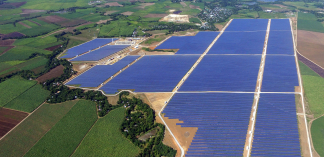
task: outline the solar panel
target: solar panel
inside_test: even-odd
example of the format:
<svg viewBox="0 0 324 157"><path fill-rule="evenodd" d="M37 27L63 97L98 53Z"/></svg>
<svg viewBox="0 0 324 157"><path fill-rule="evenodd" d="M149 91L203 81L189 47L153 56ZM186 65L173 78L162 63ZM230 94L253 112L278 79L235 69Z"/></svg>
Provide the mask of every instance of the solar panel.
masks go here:
<svg viewBox="0 0 324 157"><path fill-rule="evenodd" d="M209 54L262 54L265 39L266 31L252 32L227 32L225 31L216 42L213 46L208 53Z"/></svg>
<svg viewBox="0 0 324 157"><path fill-rule="evenodd" d="M264 71L262 85L261 91L264 92L293 92L295 91L294 87L299 86L298 79L297 70L294 56L269 55L267 55L265 61Z"/></svg>
<svg viewBox="0 0 324 157"><path fill-rule="evenodd" d="M196 61L199 57L199 55L168 55L162 56L156 55L158 56L145 56L140 60L120 74L115 78L110 81L104 86L101 88L104 92L109 93L114 93L118 91L118 89L135 89L135 92L171 92L182 78Z"/></svg>
<svg viewBox="0 0 324 157"><path fill-rule="evenodd" d="M267 47L267 54L281 54L290 55L294 55L294 48L292 36L291 31L270 31L269 36Z"/></svg>
<svg viewBox="0 0 324 157"><path fill-rule="evenodd" d="M193 71L188 78L180 88L179 91L244 91L251 92L255 91L260 62L261 62L261 55L250 55L246 56L238 55L206 55L198 65Z"/></svg>
<svg viewBox="0 0 324 157"><path fill-rule="evenodd" d="M299 139L298 126L296 117L296 113L295 94L269 94L261 93L259 101L254 134L251 156L271 156L275 155L282 156L301 156Z"/></svg>
<svg viewBox="0 0 324 157"><path fill-rule="evenodd" d="M67 50L66 55L59 57L62 58L71 58L76 57L76 56L86 52L90 50L92 50L104 45L105 45L113 41L118 40L117 38L99 38L92 40L88 42L82 44L74 47Z"/></svg>
<svg viewBox="0 0 324 157"><path fill-rule="evenodd" d="M270 31L291 31L291 28L289 19L271 19Z"/></svg>
<svg viewBox="0 0 324 157"><path fill-rule="evenodd" d="M225 31L263 31L267 30L268 19L233 19L232 21L226 29Z"/></svg>
<svg viewBox="0 0 324 157"><path fill-rule="evenodd" d="M108 57L108 56L124 49L130 46L131 45L108 45L103 47L102 47L96 50L90 52L81 56L75 58L70 61L97 61L103 58Z"/></svg>
<svg viewBox="0 0 324 157"><path fill-rule="evenodd" d="M80 87L96 87L100 85L102 83L120 70L125 67L132 62L137 58L139 58L139 56L126 56L126 57L117 62L112 65L98 65L94 67L77 77L66 84L67 85L80 85Z"/></svg>
<svg viewBox="0 0 324 157"><path fill-rule="evenodd" d="M251 93L236 94L230 93L176 93L164 109L164 116L173 119L178 119L185 123L177 124L183 127L199 127L188 150L186 156L242 156L249 122L250 113L254 95Z"/></svg>
<svg viewBox="0 0 324 157"><path fill-rule="evenodd" d="M155 48L156 49L179 49L186 43L194 37L192 36L173 36L171 37L162 43L162 44Z"/></svg>

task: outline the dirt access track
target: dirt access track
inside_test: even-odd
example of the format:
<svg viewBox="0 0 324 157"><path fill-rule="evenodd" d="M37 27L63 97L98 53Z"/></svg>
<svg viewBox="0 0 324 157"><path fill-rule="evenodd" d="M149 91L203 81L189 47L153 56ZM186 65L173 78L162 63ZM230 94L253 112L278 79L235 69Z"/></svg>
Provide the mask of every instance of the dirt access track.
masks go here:
<svg viewBox="0 0 324 157"><path fill-rule="evenodd" d="M12 110L10 109L0 108L0 138L2 137L13 128L21 121L27 116L28 116L28 113Z"/></svg>
<svg viewBox="0 0 324 157"><path fill-rule="evenodd" d="M298 30L297 41L297 48L299 52L300 53L307 58L317 64L322 67L324 67L324 33L312 32L310 31Z"/></svg>

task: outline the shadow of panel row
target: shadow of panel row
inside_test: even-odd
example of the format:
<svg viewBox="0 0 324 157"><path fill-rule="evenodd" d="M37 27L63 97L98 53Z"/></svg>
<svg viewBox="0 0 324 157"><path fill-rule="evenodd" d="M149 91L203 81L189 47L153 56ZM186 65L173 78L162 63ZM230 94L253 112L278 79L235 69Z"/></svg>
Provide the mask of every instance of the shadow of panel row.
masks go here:
<svg viewBox="0 0 324 157"><path fill-rule="evenodd" d="M250 113L252 106L254 94L250 93L237 94L229 93L176 93L166 107L163 112L168 119L178 119L185 123L177 124L183 127L199 127L187 152L186 157L193 156L242 156L249 122Z"/></svg>
<svg viewBox="0 0 324 157"><path fill-rule="evenodd" d="M295 96L294 94L267 94L261 93L259 101L254 134L251 156L301 156L300 149L299 135L298 128L296 111Z"/></svg>

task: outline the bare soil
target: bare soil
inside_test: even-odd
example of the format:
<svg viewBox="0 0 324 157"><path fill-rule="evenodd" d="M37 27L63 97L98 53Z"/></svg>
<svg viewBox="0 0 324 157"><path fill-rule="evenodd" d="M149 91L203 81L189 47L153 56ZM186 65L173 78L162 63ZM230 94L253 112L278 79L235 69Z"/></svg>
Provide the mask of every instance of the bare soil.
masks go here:
<svg viewBox="0 0 324 157"><path fill-rule="evenodd" d="M224 26L220 24L215 24L215 27L219 29L220 30L222 30Z"/></svg>
<svg viewBox="0 0 324 157"><path fill-rule="evenodd" d="M27 116L28 116L28 113L12 110L4 108L0 108L0 137L4 136L7 132L8 132L14 127Z"/></svg>
<svg viewBox="0 0 324 157"><path fill-rule="evenodd" d="M139 7L136 7L142 9L143 9L148 6L154 5L156 3L141 3Z"/></svg>
<svg viewBox="0 0 324 157"><path fill-rule="evenodd" d="M9 39L5 40L0 40L0 46L11 46L15 41L15 39Z"/></svg>
<svg viewBox="0 0 324 157"><path fill-rule="evenodd" d="M115 95L117 96L107 96L108 102L112 105L117 105L117 103L119 99L119 95Z"/></svg>
<svg viewBox="0 0 324 157"><path fill-rule="evenodd" d="M105 11L107 12L103 14L105 15L109 15L114 13L118 11Z"/></svg>
<svg viewBox="0 0 324 157"><path fill-rule="evenodd" d="M52 51L62 46L61 44L59 45L58 45L46 48L44 49L47 50Z"/></svg>
<svg viewBox="0 0 324 157"><path fill-rule="evenodd" d="M324 67L324 51L323 53L324 47L324 33L313 32L309 31L298 30L297 48L300 53L309 59L322 67Z"/></svg>
<svg viewBox="0 0 324 157"><path fill-rule="evenodd" d="M17 8L27 3L25 0L24 2L21 2L11 3L9 4Z"/></svg>
<svg viewBox="0 0 324 157"><path fill-rule="evenodd" d="M20 24L26 27L27 28L33 28L28 25L22 22L17 22Z"/></svg>
<svg viewBox="0 0 324 157"><path fill-rule="evenodd" d="M127 16L129 15L132 15L134 12L127 11L127 12L120 13Z"/></svg>
<svg viewBox="0 0 324 157"><path fill-rule="evenodd" d="M105 20L101 20L97 22L96 23L96 24L100 24L105 23L108 21L112 20L113 19L109 19Z"/></svg>
<svg viewBox="0 0 324 157"><path fill-rule="evenodd" d="M145 95L149 101L152 106L151 106L156 112L160 112L160 111L164 105L166 101L168 101L172 95L172 93L145 93Z"/></svg>
<svg viewBox="0 0 324 157"><path fill-rule="evenodd" d="M1 36L2 39L6 39L19 37L26 36L24 34L17 32L13 32L8 34L2 35Z"/></svg>
<svg viewBox="0 0 324 157"><path fill-rule="evenodd" d="M187 7L187 4L184 2L180 2L180 3L183 7Z"/></svg>
<svg viewBox="0 0 324 157"><path fill-rule="evenodd" d="M27 9L22 9L22 13L20 14L26 14L35 13L44 12L47 10L41 10Z"/></svg>
<svg viewBox="0 0 324 157"><path fill-rule="evenodd" d="M161 18L166 16L169 14L148 14L144 17L149 18Z"/></svg>
<svg viewBox="0 0 324 157"><path fill-rule="evenodd" d="M62 70L64 70L64 66L63 65L59 65L61 66L58 66L51 70L47 73L41 76L36 79L38 82L44 82L49 79L61 76L62 75L64 71Z"/></svg>
<svg viewBox="0 0 324 157"><path fill-rule="evenodd" d="M189 5L189 7L193 9L197 9L201 11L203 10L198 6L193 5Z"/></svg>
<svg viewBox="0 0 324 157"><path fill-rule="evenodd" d="M118 6L122 7L124 6L116 2L112 2L110 3L105 3L105 5L114 6Z"/></svg>

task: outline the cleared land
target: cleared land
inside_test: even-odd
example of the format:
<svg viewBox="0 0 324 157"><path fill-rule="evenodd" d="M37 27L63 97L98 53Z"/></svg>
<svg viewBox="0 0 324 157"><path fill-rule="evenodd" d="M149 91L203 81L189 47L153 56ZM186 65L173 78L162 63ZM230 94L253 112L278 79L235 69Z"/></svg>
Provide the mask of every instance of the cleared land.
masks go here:
<svg viewBox="0 0 324 157"><path fill-rule="evenodd" d="M94 102L86 100L79 100L69 112L41 139L35 144L33 148L31 148L25 156L54 156L52 157L61 156L70 156L77 147L97 119L96 106Z"/></svg>
<svg viewBox="0 0 324 157"><path fill-rule="evenodd" d="M139 153L140 149L134 145L127 139L122 135L119 128L123 121L125 116L125 108L121 107L113 110L109 114L102 118L98 120L76 150L72 156L107 156L108 153L112 157L119 157L123 156L128 157L135 156Z"/></svg>
<svg viewBox="0 0 324 157"><path fill-rule="evenodd" d="M29 114L26 113L12 110L10 110L10 109L0 108L0 138L2 137L14 127Z"/></svg>
<svg viewBox="0 0 324 157"><path fill-rule="evenodd" d="M322 67L324 67L324 52L323 54L324 46L324 33L315 32L300 30L298 30L297 43L297 48L300 53L309 59Z"/></svg>
<svg viewBox="0 0 324 157"><path fill-rule="evenodd" d="M38 84L37 84L31 88L14 99L5 105L4 107L21 111L27 112L31 112L37 108L37 107L43 103L50 93L50 91L48 91L42 88L42 86Z"/></svg>
<svg viewBox="0 0 324 157"><path fill-rule="evenodd" d="M24 121L0 141L0 156L23 156L28 150L32 148L34 144L46 134L46 132L50 130L60 119L64 117L77 101L71 101L58 104L44 104Z"/></svg>
<svg viewBox="0 0 324 157"><path fill-rule="evenodd" d="M0 84L0 107L4 106L5 105L9 102L14 99L21 94L33 86L38 82L34 81L30 81L23 79L19 77L16 77L9 79L1 83Z"/></svg>
<svg viewBox="0 0 324 157"><path fill-rule="evenodd" d="M117 2L112 2L110 3L105 3L105 5L113 6L117 6L122 7L124 5L122 5Z"/></svg>
<svg viewBox="0 0 324 157"><path fill-rule="evenodd" d="M127 16L128 16L133 14L134 12L127 11L127 12L120 13Z"/></svg>
<svg viewBox="0 0 324 157"><path fill-rule="evenodd" d="M51 70L47 73L41 76L36 79L38 82L43 82L49 79L57 77L63 74L64 73L63 69L64 71L64 66L60 65L61 66L58 66Z"/></svg>
<svg viewBox="0 0 324 157"><path fill-rule="evenodd" d="M141 3L139 7L137 8L143 9L148 6L154 5L156 3Z"/></svg>
<svg viewBox="0 0 324 157"><path fill-rule="evenodd" d="M169 14L148 14L144 16L147 18L161 18L166 16Z"/></svg>

